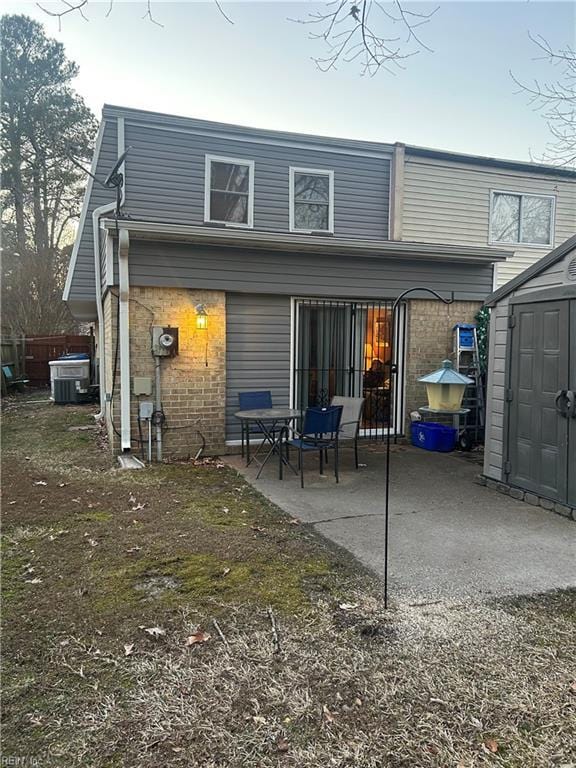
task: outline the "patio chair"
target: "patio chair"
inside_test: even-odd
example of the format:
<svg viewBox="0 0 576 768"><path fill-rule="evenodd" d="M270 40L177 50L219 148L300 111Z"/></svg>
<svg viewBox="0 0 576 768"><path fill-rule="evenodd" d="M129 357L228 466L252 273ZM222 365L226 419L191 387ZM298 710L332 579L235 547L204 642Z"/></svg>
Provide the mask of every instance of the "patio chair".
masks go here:
<svg viewBox="0 0 576 768"><path fill-rule="evenodd" d="M359 469L358 450L358 439L361 420L365 399L360 397L352 397L334 396L331 402L331 406L342 406L343 410L342 415L342 420L340 424L339 442L353 441L354 447L355 468Z"/></svg>
<svg viewBox="0 0 576 768"><path fill-rule="evenodd" d="M271 391L251 391L249 392L241 392L238 394L240 410L249 410L273 408ZM241 435L241 454L244 458L246 441L250 439L250 435L258 435L263 436L261 428L257 425L245 426L242 422Z"/></svg>
<svg viewBox="0 0 576 768"><path fill-rule="evenodd" d="M304 488L304 453L312 451L317 451L319 455L320 467L320 474L323 475L324 457L328 450L333 450L335 458L334 467L336 482L339 483L339 432L342 416L343 406L335 405L327 408L311 407L307 408L304 415L303 424L301 432L294 430L290 438L290 429L286 426L282 428L281 442L283 438L288 459L289 447L297 448L298 453L301 487ZM283 464L282 448L279 453L280 478L282 478Z"/></svg>
<svg viewBox="0 0 576 768"><path fill-rule="evenodd" d="M6 364L2 366L2 372L3 388L8 392L11 388L16 389L21 392L24 392L25 385L29 383L29 380L23 376L15 376L14 367L12 364Z"/></svg>

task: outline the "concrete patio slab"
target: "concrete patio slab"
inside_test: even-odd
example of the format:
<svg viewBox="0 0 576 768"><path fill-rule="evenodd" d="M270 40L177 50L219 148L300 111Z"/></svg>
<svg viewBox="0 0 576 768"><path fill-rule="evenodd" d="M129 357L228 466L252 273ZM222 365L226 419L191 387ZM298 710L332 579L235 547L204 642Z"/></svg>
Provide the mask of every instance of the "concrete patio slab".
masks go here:
<svg viewBox="0 0 576 768"><path fill-rule="evenodd" d="M391 463L390 549L390 589L392 596L410 599L485 599L490 596L526 594L576 585L576 523L546 510L514 500L478 483L481 467L471 454L443 454L427 452L410 446L399 445L392 448ZM306 456L305 489L301 490L298 477L288 470L280 482L276 461L266 465L259 480L255 479L258 467L244 467L241 457L231 457L230 461L254 486L286 512L311 525L328 539L347 550L379 576L383 576L385 454L381 443L361 446L361 469L355 471L350 450L343 451L340 484L335 483L332 466L320 478L316 456Z"/></svg>

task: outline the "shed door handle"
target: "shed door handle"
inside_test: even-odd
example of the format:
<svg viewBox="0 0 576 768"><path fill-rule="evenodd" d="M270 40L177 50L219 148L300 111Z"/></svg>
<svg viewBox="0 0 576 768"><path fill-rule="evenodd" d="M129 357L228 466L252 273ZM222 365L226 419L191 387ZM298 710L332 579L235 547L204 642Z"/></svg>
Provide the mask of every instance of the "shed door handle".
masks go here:
<svg viewBox="0 0 576 768"><path fill-rule="evenodd" d="M567 418L576 418L576 392L569 390L566 392L567 408Z"/></svg>
<svg viewBox="0 0 576 768"><path fill-rule="evenodd" d="M559 390L556 395L555 400L555 405L557 413L567 419L568 413L568 407L569 403L567 390Z"/></svg>

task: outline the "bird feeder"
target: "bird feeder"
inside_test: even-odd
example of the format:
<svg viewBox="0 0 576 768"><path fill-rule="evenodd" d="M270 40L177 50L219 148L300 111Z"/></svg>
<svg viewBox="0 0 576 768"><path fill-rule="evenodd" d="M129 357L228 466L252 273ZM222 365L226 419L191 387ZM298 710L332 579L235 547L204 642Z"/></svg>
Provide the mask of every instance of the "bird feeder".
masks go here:
<svg viewBox="0 0 576 768"><path fill-rule="evenodd" d="M467 385L474 383L472 379L454 370L451 360L444 360L440 369L419 378L418 381L426 384L428 403L428 411L436 413L456 413L461 411L464 392Z"/></svg>

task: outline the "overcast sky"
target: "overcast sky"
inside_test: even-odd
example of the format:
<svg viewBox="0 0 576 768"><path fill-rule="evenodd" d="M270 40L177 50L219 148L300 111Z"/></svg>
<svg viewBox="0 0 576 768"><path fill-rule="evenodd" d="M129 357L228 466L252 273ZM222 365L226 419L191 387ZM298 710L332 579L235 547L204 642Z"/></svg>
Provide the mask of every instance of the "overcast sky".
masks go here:
<svg viewBox="0 0 576 768"><path fill-rule="evenodd" d="M556 71L544 61L535 61L538 51L527 35L543 35L555 47L576 44L576 4L554 0L502 2L441 2L433 19L418 31L434 53L423 51L406 61L406 69L394 76L381 72L373 78L360 76L358 63L344 64L336 71L321 73L311 59L323 53L320 42L308 39L309 28L289 21L288 17L303 18L319 4L278 2L222 3L234 24L227 23L213 2L167 2L152 0L153 13L162 28L142 19L147 6L141 2L115 2L110 16L104 17L109 4L90 0L86 12L88 23L75 13L62 19L62 29L32 2L3 2L3 12L26 13L43 22L48 33L62 41L69 56L81 66L75 86L98 115L104 102L261 127L390 142L396 141L451 150L526 160L542 152L549 136L543 117L529 106L526 95L518 93L509 71L522 80L554 78ZM436 5L406 2L407 9L430 11ZM44 4L49 10L60 6L51 2Z"/></svg>

